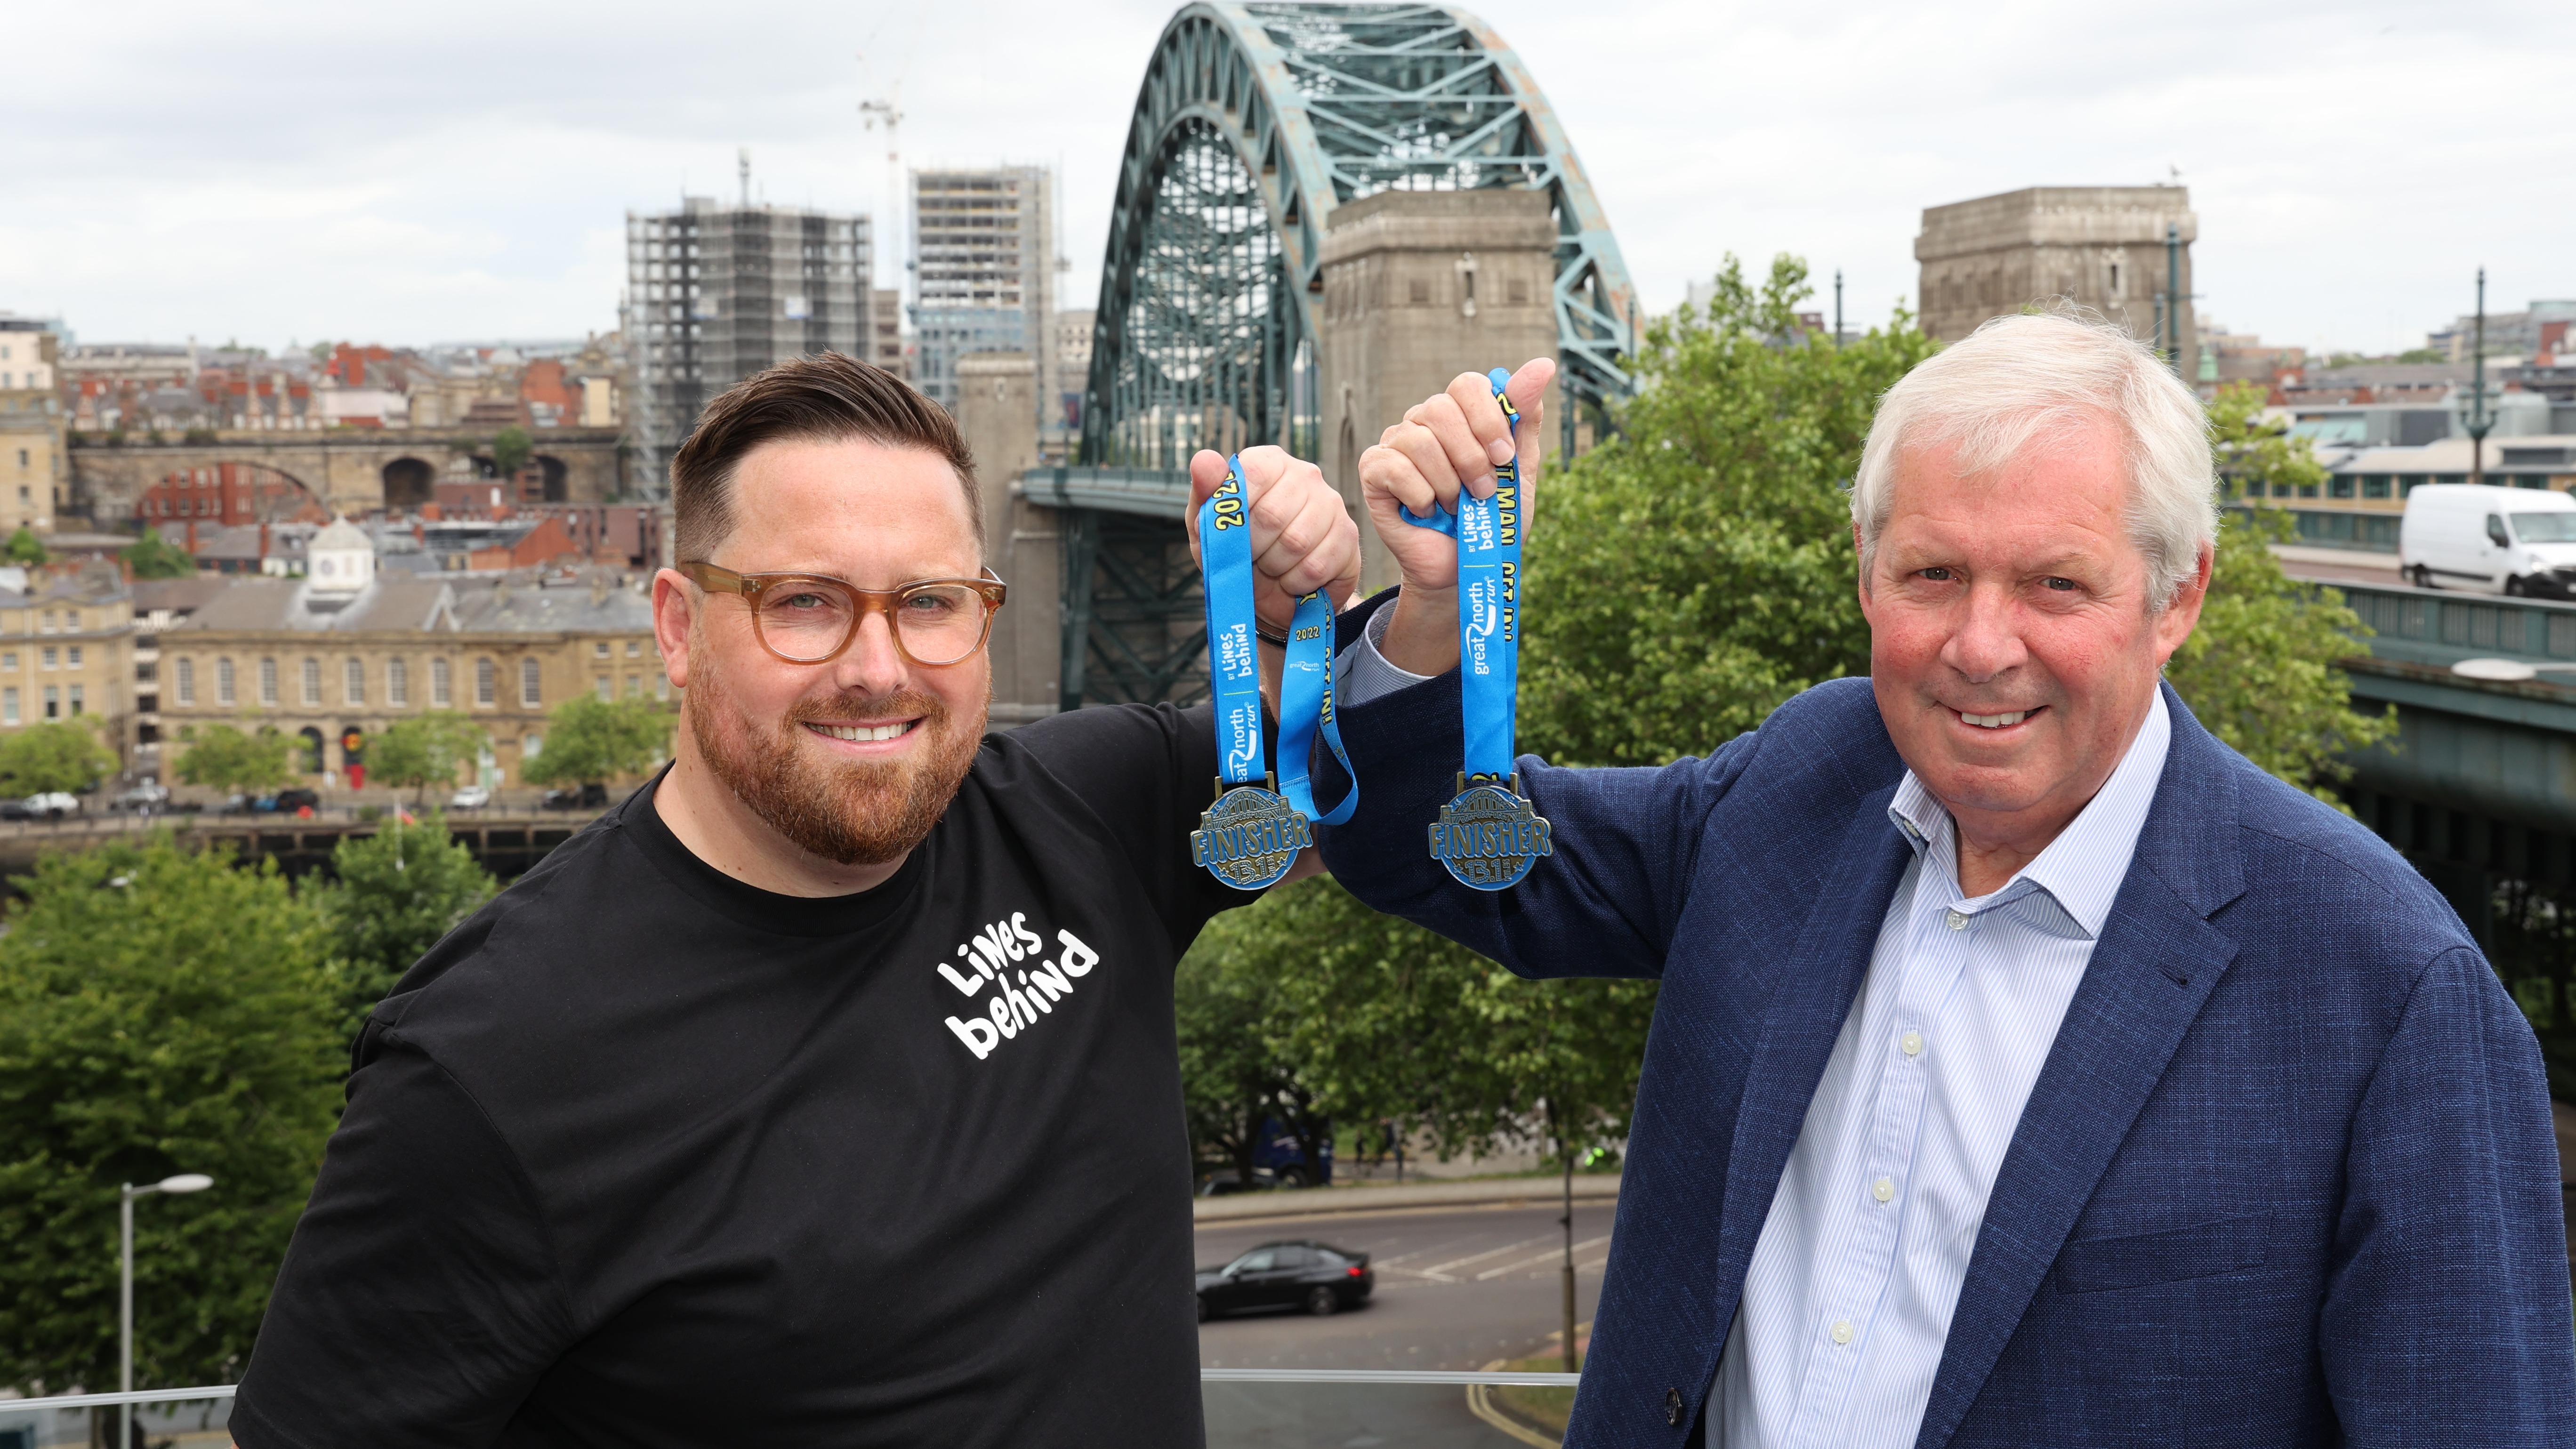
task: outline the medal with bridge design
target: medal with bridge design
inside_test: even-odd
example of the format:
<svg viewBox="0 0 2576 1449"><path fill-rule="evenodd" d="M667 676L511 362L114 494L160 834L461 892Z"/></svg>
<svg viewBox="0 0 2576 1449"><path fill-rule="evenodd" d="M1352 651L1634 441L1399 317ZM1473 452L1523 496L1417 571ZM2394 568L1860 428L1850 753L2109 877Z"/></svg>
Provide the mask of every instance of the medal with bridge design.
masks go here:
<svg viewBox="0 0 2576 1449"><path fill-rule="evenodd" d="M1192 862L1240 890L1261 890L1277 882L1293 867L1300 852L1314 844L1308 818L1273 788L1246 784L1229 788L1221 777L1216 782L1217 798L1203 814L1201 828L1191 834Z"/></svg>
<svg viewBox="0 0 2576 1449"><path fill-rule="evenodd" d="M1551 826L1517 789L1517 773L1499 780L1484 776L1472 781L1461 772L1456 799L1441 808L1437 822L1430 826L1430 853L1460 883L1482 891L1509 889L1527 876L1539 858L1552 854Z"/></svg>

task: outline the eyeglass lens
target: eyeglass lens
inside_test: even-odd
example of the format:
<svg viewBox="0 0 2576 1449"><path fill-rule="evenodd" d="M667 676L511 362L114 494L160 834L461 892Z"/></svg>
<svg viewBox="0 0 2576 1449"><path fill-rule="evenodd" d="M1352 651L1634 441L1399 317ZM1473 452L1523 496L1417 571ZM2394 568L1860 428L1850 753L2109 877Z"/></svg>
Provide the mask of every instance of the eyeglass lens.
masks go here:
<svg viewBox="0 0 2576 1449"><path fill-rule="evenodd" d="M758 605L758 619L765 644L788 659L803 662L818 661L834 654L851 634L856 606L854 598L841 590L819 585L785 584L764 591ZM951 664L972 654L980 642L985 625L985 601L979 592L963 585L931 584L907 591L897 599L893 612L903 653L922 665Z"/></svg>

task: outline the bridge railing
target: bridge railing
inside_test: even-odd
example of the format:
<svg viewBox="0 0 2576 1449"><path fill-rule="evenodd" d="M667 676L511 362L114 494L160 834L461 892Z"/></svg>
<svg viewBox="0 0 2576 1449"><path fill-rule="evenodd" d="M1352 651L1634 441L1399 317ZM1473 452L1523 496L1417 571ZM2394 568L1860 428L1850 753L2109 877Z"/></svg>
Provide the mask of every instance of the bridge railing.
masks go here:
<svg viewBox="0 0 2576 1449"><path fill-rule="evenodd" d="M1300 1369L1202 1369L1202 1396L1209 1449L1335 1449L1354 1444L1504 1448L1557 1444L1578 1375L1566 1373ZM0 1449L41 1449L94 1442L89 1419L98 1409L130 1407L146 1439L221 1442L236 1388L222 1385L0 1401Z"/></svg>
<svg viewBox="0 0 2576 1449"><path fill-rule="evenodd" d="M2470 595L2398 585L2335 583L2349 604L2376 633L2369 643L2374 657L2447 667L2462 659L2485 656L2576 663L2576 604L2530 599Z"/></svg>

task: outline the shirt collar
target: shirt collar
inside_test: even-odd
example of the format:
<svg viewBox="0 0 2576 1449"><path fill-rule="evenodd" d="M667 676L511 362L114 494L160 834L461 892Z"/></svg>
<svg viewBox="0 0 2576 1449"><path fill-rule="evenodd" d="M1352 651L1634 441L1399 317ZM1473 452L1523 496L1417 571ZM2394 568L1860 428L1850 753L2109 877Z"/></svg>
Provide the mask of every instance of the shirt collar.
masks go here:
<svg viewBox="0 0 2576 1449"><path fill-rule="evenodd" d="M2149 714L2110 779L2069 825L2003 888L1980 903L1981 911L2026 902L2036 923L2058 934L2097 940L2128 868L2160 780L2172 733L2161 687L2153 695ZM1889 817L1927 867L1934 869L1957 905L1955 826L1948 812L1909 769L1889 806Z"/></svg>

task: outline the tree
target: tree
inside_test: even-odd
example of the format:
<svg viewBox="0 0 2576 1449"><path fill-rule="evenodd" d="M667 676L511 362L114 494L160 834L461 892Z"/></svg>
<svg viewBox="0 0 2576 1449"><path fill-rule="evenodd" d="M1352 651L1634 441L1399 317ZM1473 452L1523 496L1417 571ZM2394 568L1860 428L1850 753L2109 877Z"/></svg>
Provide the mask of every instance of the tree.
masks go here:
<svg viewBox="0 0 2576 1449"><path fill-rule="evenodd" d="M42 721L0 738L0 796L23 796L43 792L79 793L91 789L120 766L117 756L100 742L87 717L74 721Z"/></svg>
<svg viewBox="0 0 2576 1449"><path fill-rule="evenodd" d="M493 441L492 450L496 470L504 478L511 476L524 466L533 452L533 440L525 429L515 424L502 428Z"/></svg>
<svg viewBox="0 0 2576 1449"><path fill-rule="evenodd" d="M112 1384L116 1365L119 1185L202 1171L215 1179L208 1193L141 1204L136 1214L136 1383L150 1387L230 1381L240 1373L291 1230L308 1194L336 1116L347 1054L317 921L271 864L237 869L226 852L185 853L161 833L40 860L0 939L0 1302L0 1382L35 1391Z"/></svg>
<svg viewBox="0 0 2576 1449"><path fill-rule="evenodd" d="M177 769L183 782L229 792L255 793L287 786L299 777L289 759L296 742L268 725L248 734L228 724L214 724L203 729L181 757Z"/></svg>
<svg viewBox="0 0 2576 1449"><path fill-rule="evenodd" d="M2334 803L2331 785L2352 774L2342 756L2390 737L2397 729L2395 706L2373 716L2352 708L2349 676L2335 664L2372 632L2332 587L2289 579L2269 546L2294 537L2288 512L2250 498L2243 513L2232 510L2220 535L2213 577L2199 626L2172 657L2166 677L2207 729L2273 775ZM2210 407L2213 442L2222 474L2237 488L2258 479L2274 497L2292 485L2322 483L2327 475L2304 439L2290 436L2283 424L2263 421L2264 390L2250 383L2223 388Z"/></svg>
<svg viewBox="0 0 2576 1449"><path fill-rule="evenodd" d="M1264 1123L1276 1117L1299 1139L1309 1165L1319 1162L1325 1124L1309 1110L1312 1095L1301 1091L1294 1063L1283 1056L1269 1029L1284 1017L1274 964L1220 949L1189 954L1175 977L1175 1011L1186 1118L1195 1154L1202 1160L1220 1159L1233 1164L1238 1182L1251 1185Z"/></svg>
<svg viewBox="0 0 2576 1449"><path fill-rule="evenodd" d="M592 695L577 695L550 710L548 729L538 756L521 764L522 778L537 783L597 783L642 774L668 755L676 715L666 703L638 696L609 702Z"/></svg>
<svg viewBox="0 0 2576 1449"><path fill-rule="evenodd" d="M340 974L343 1035L354 1036L369 1011L431 946L490 899L498 887L494 878L462 843L450 837L443 816L433 811L414 824L398 817L373 836L343 838L332 852L333 880L307 888L306 897L318 911Z"/></svg>
<svg viewBox="0 0 2576 1449"><path fill-rule="evenodd" d="M170 543L156 531L147 531L137 543L123 550L121 554L137 579L161 579L193 577L197 571L194 559L184 550Z"/></svg>
<svg viewBox="0 0 2576 1449"><path fill-rule="evenodd" d="M0 558L11 564L26 566L40 565L46 562L49 556L42 542L30 528L22 525L0 547Z"/></svg>
<svg viewBox="0 0 2576 1449"><path fill-rule="evenodd" d="M371 768L377 777L390 785L415 787L416 803L425 798L428 787L452 785L459 770L478 762L489 749L489 734L462 711L434 710L397 720L369 744Z"/></svg>
<svg viewBox="0 0 2576 1449"><path fill-rule="evenodd" d="M1794 310L1810 294L1804 262L1782 255L1757 293L1730 255L1704 317L1689 310L1650 323L1637 366L1642 385L1607 442L1538 486L1532 511L1520 716L1522 747L1564 764L1655 764L1706 751L1756 725L1776 705L1823 679L1867 673L1868 637L1855 602L1857 570L1845 493L1880 394L1936 348L1900 309L1886 326L1838 347L1801 329Z"/></svg>
<svg viewBox="0 0 2576 1449"><path fill-rule="evenodd" d="M1328 878L1271 892L1262 902L1212 920L1182 963L1179 988L1184 1083L1194 1134L1231 1130L1255 1112L1285 1104L1309 1120L1381 1121L1429 1133L1441 1154L1493 1151L1527 1139L1535 1125L1564 1176L1567 1203L1566 1282L1571 1284L1571 1174L1592 1151L1624 1139L1657 992L1653 981L1522 980L1484 957L1412 924L1373 912Z"/></svg>

